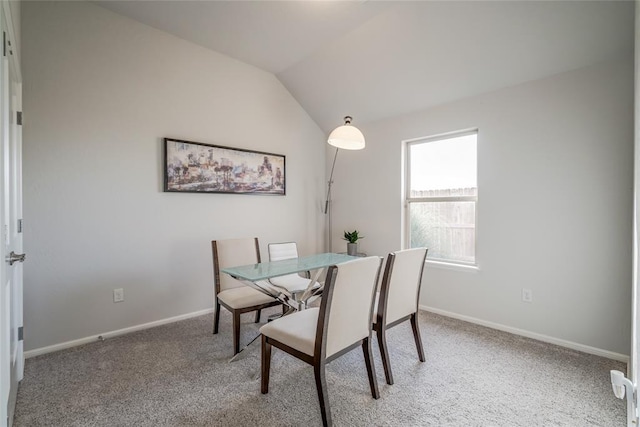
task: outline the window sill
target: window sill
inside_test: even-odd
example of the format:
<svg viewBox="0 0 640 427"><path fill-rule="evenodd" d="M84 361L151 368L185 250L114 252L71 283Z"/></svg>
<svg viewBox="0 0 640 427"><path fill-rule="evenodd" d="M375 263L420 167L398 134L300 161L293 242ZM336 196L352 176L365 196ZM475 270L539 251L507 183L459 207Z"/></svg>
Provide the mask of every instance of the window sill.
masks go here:
<svg viewBox="0 0 640 427"><path fill-rule="evenodd" d="M427 266L432 267L443 269L450 270L465 272L475 273L479 271L479 267L477 265L461 264L454 263L442 261L428 260L427 258L426 262Z"/></svg>

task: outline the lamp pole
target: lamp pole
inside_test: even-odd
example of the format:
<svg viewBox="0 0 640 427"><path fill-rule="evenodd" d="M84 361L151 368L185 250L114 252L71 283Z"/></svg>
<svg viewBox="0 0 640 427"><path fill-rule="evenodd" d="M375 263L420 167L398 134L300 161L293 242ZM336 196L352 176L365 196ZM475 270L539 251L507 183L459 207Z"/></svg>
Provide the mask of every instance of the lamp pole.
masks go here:
<svg viewBox="0 0 640 427"><path fill-rule="evenodd" d="M336 148L329 180L328 183L328 188L327 195L325 203L324 212L328 219L328 251L331 252L332 250L332 217L331 210L332 212L331 199L331 189L332 187L334 170L339 149L340 148Z"/></svg>
<svg viewBox="0 0 640 427"><path fill-rule="evenodd" d="M365 141L364 136L360 130L351 125L352 116L344 116L344 124L334 129L329 135L327 142L330 145L336 147L328 187L327 195L324 208L324 212L328 217L328 251L332 252L332 217L331 192L334 170L339 149L358 150L365 148Z"/></svg>

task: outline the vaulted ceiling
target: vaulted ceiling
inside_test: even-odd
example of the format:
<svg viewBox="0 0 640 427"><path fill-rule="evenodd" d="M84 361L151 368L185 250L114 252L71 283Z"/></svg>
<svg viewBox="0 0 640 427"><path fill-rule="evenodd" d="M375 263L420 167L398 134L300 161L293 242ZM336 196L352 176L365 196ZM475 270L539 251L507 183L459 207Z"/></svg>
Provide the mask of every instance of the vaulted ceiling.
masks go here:
<svg viewBox="0 0 640 427"><path fill-rule="evenodd" d="M273 73L292 94L322 129L329 131L341 122L342 117L348 114L354 116L354 124L397 116L451 101L567 71L603 61L632 56L634 35L634 1L628 1L239 1L106 1L94 2L112 11Z"/></svg>

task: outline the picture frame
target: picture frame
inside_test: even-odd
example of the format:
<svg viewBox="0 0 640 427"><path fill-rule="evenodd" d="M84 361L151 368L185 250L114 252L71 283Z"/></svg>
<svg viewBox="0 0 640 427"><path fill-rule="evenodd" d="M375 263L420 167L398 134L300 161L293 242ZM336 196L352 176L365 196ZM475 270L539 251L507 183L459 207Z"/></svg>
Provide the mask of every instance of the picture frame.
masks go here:
<svg viewBox="0 0 640 427"><path fill-rule="evenodd" d="M262 195L286 195L286 156L278 154L216 145L170 138L164 138L164 192L213 193Z"/></svg>

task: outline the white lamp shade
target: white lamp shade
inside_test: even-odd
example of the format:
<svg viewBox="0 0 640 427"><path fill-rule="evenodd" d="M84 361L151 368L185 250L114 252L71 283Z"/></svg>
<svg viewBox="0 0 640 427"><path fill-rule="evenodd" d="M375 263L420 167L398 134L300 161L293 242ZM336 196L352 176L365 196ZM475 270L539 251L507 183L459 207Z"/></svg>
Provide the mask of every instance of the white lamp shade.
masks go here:
<svg viewBox="0 0 640 427"><path fill-rule="evenodd" d="M359 150L365 148L365 138L361 131L355 127L349 124L345 124L334 129L330 134L328 138L328 143L331 145L341 149L352 150Z"/></svg>

